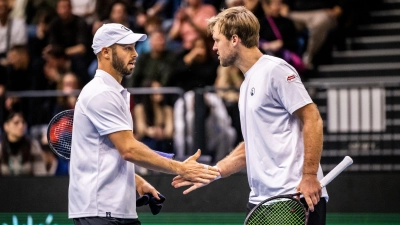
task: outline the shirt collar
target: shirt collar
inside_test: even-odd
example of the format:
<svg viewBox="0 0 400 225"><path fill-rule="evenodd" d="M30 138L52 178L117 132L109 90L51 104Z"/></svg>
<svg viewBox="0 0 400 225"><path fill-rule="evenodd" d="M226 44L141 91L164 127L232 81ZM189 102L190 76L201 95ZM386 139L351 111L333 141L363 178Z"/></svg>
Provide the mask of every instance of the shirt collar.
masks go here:
<svg viewBox="0 0 400 225"><path fill-rule="evenodd" d="M119 83L108 73L103 70L97 69L96 72L95 77L101 77L107 85L108 85L116 89L121 93L125 90L123 86Z"/></svg>

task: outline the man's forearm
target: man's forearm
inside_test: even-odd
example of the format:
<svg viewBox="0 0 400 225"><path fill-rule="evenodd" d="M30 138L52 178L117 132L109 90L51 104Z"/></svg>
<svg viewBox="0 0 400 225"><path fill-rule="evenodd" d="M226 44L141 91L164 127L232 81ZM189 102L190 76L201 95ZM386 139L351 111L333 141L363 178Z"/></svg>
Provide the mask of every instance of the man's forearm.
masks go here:
<svg viewBox="0 0 400 225"><path fill-rule="evenodd" d="M241 142L230 154L223 159L218 162L217 165L220 171L221 177L227 177L241 170L246 167L246 160L245 143Z"/></svg>
<svg viewBox="0 0 400 225"><path fill-rule="evenodd" d="M303 128L304 140L304 157L303 174L315 174L316 176L318 170L322 152L323 144L323 128L322 119L319 117L315 122L311 123L305 123Z"/></svg>

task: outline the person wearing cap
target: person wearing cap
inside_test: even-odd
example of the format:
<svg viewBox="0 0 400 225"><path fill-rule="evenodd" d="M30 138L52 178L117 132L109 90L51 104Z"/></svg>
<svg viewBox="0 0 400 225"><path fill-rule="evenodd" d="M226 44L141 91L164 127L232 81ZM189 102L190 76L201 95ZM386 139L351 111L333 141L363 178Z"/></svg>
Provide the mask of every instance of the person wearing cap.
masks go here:
<svg viewBox="0 0 400 225"><path fill-rule="evenodd" d="M140 224L136 210L136 191L142 196L147 193L160 200L157 190L142 178L135 173L134 164L145 168L171 174L178 174L189 180L206 183L219 176L218 169L197 163L196 159L200 156L200 151L182 162L172 160L160 156L145 145L134 138L133 133L133 124L129 104L129 93L121 85L122 78L132 73L138 55L135 49L135 43L146 39L147 35L135 33L121 24L111 23L101 26L94 35L92 47L98 61L98 68L94 77L82 90L75 106L70 163L69 204L69 218L73 219L75 224Z"/></svg>

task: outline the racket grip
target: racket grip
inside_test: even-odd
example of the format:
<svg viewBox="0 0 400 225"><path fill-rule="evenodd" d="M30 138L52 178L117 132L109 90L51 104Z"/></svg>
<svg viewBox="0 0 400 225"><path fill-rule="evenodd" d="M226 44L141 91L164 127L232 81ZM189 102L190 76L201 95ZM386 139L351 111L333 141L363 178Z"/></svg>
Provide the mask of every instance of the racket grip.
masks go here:
<svg viewBox="0 0 400 225"><path fill-rule="evenodd" d="M333 179L337 176L345 169L353 163L352 157L346 156L337 166L328 173L325 177L320 180L320 183L322 188L329 184Z"/></svg>
<svg viewBox="0 0 400 225"><path fill-rule="evenodd" d="M171 153L167 153L154 150L155 152L161 156L162 156L169 159L174 159L175 155L176 154Z"/></svg>

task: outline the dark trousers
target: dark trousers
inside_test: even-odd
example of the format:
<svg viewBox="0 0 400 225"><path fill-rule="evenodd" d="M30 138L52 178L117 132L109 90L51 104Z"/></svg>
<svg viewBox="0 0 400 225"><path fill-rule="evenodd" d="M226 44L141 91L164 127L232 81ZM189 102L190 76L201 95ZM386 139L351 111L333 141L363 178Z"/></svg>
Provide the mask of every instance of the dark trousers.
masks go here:
<svg viewBox="0 0 400 225"><path fill-rule="evenodd" d="M74 218L73 220L75 225L141 225L140 221L137 219L126 219L107 217L84 217L82 218Z"/></svg>
<svg viewBox="0 0 400 225"><path fill-rule="evenodd" d="M317 205L314 206L314 212L310 212L307 225L325 225L326 223L326 202L325 198L321 198ZM248 204L247 202L247 210L246 217L249 213L256 205L249 202ZM308 206L304 198L299 199L306 208L307 210Z"/></svg>

